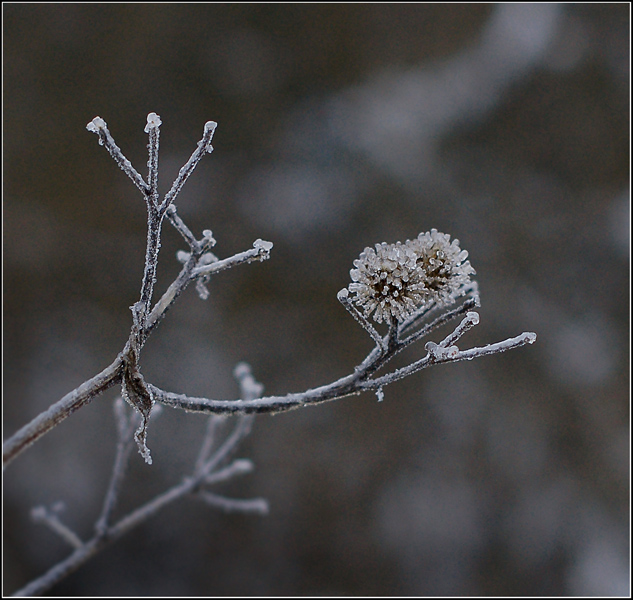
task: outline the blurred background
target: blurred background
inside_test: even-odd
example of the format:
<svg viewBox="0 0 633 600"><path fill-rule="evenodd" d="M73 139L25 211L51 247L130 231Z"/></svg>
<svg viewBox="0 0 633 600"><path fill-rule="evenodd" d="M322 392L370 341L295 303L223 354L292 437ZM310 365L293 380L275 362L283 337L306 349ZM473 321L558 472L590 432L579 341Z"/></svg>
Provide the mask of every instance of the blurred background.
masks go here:
<svg viewBox="0 0 633 600"><path fill-rule="evenodd" d="M271 260L225 271L212 279L207 302L188 289L147 344L141 362L146 379L164 389L216 398L236 398L233 366L247 360L269 395L300 391L346 376L371 350L371 340L335 299L365 245L409 239L434 227L457 238L469 253L482 292L481 323L459 342L464 349L534 330L537 344L477 361L434 367L386 388L384 402L369 394L275 416L260 416L237 456L254 460L256 472L215 489L234 498L267 497L271 509L267 517L224 514L194 499L181 500L114 544L50 591L56 595L629 595L629 360L630 304L629 97L630 7L622 4L4 4L3 127L4 437L10 435L52 403L112 362L127 338L142 276L146 230L143 198L85 126L96 115L105 119L117 143L141 173L146 174L146 115L154 110L162 117L160 161L163 193L194 149L207 120L218 121L213 154L204 159L179 196L178 212L196 234L212 229L220 258L250 248L257 237L275 242ZM12 593L71 552L51 531L30 521L30 507L64 501L62 519L87 539L100 510L115 451L114 389L65 421L17 459L4 473L4 593ZM151 467L134 451L119 516L178 482L194 462L206 425L205 417L166 409L150 428ZM165 224L157 291L160 295L179 270L175 252L185 248L178 234ZM399 365L423 356L423 342L402 355Z"/></svg>

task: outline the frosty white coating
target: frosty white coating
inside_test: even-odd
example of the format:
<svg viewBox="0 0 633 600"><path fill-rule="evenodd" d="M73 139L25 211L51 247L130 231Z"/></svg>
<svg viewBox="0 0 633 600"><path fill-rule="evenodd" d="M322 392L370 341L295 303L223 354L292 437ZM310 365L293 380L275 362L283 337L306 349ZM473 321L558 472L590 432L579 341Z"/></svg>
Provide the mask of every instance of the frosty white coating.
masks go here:
<svg viewBox="0 0 633 600"><path fill-rule="evenodd" d="M348 289L356 296L351 300L363 309L365 317L372 315L376 322L402 321L413 314L418 308L433 303L437 306L446 306L454 303L461 289L470 283L470 275L476 273L467 259L468 253L460 249L458 239L450 240L450 236L433 229L429 232L421 233L416 239L392 244L383 243L375 245L375 249L367 247L353 263L355 268L350 271L352 282Z"/></svg>

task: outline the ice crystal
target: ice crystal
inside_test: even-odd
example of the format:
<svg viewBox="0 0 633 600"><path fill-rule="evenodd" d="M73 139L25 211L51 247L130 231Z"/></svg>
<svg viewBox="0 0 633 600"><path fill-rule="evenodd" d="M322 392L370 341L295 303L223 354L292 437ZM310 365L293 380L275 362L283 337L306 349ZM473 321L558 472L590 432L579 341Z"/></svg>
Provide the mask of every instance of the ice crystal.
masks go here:
<svg viewBox="0 0 633 600"><path fill-rule="evenodd" d="M204 241L208 246L209 247L213 247L216 243L216 241L211 230L209 229L205 229L202 233L204 240Z"/></svg>
<svg viewBox="0 0 633 600"><path fill-rule="evenodd" d="M350 271L352 282L349 286L349 291L355 294L353 302L362 308L366 317L372 314L375 321L382 322L402 321L421 307L434 302L441 307L453 303L461 288L470 282L470 275L476 273L467 259L468 253L460 249L458 240L450 241L450 236L433 229L429 232L421 233L416 239L392 244L376 244L374 249L367 247L354 262L355 268Z"/></svg>
<svg viewBox="0 0 633 600"><path fill-rule="evenodd" d="M105 129L106 125L105 121L101 118L97 116L90 122L86 125L86 129L91 132L96 133L100 132L98 130Z"/></svg>
<svg viewBox="0 0 633 600"><path fill-rule="evenodd" d="M447 305L453 303L460 289L470 282L470 276L476 273L467 258L469 252L460 248L458 239L450 240L450 236L433 229L429 232L422 233L414 240L406 242L417 255L417 264L422 267L426 277L426 285L433 299L439 305Z"/></svg>
<svg viewBox="0 0 633 600"><path fill-rule="evenodd" d="M150 129L159 127L162 123L160 117L154 112L148 114L147 119L147 124L144 130L146 134L149 133Z"/></svg>
<svg viewBox="0 0 633 600"><path fill-rule="evenodd" d="M213 147L211 144L211 140L213 136L215 130L217 126L217 123L213 121L209 121L205 123L204 130L204 136L203 141L205 141L205 149L208 154L213 153Z"/></svg>
<svg viewBox="0 0 633 600"><path fill-rule="evenodd" d="M263 240L259 238L253 243L254 248L261 251L266 254L269 254L273 246L273 242Z"/></svg>

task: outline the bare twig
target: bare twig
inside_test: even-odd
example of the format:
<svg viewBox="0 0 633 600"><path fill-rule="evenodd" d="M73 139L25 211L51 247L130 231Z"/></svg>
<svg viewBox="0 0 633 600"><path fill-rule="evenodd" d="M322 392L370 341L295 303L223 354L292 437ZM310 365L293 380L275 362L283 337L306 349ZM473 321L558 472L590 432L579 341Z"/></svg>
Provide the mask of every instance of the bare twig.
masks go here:
<svg viewBox="0 0 633 600"><path fill-rule="evenodd" d="M7 466L13 459L34 442L78 409L92 400L111 387L122 382L125 368L125 359L130 353L131 343L129 340L123 350L112 364L97 375L67 394L59 401L47 409L5 441L3 445L3 467ZM187 261L177 278L169 287L153 308L146 319L143 338L146 339L186 287L198 277L191 273L199 264L201 255L196 257L192 255ZM254 244L254 248L218 262L220 266L208 269L204 275L209 276L242 263L265 260L270 254L271 245L258 239ZM200 252L206 247L199 244ZM203 238L208 246L209 239Z"/></svg>
<svg viewBox="0 0 633 600"><path fill-rule="evenodd" d="M49 431L77 410L91 401L109 388L121 382L123 371L123 356L119 355L114 362L100 373L88 380L66 395L19 430L3 443L3 467L5 467L17 456L43 435Z"/></svg>
<svg viewBox="0 0 633 600"><path fill-rule="evenodd" d="M350 300L348 290L345 288L338 292L337 297L341 303L352 316L369 334L376 344L376 345L381 351L385 350L383 339L362 312L355 307Z"/></svg>
<svg viewBox="0 0 633 600"><path fill-rule="evenodd" d="M149 187L142 177L134 168L129 160L125 157L120 149L116 144L109 131L106 123L101 117L96 117L85 127L91 132L96 133L99 137L99 144L105 147L119 166L128 176L139 189L145 194L149 193Z"/></svg>
<svg viewBox="0 0 633 600"><path fill-rule="evenodd" d="M212 506L228 512L232 512L251 513L263 515L268 514L268 503L264 498L246 499L235 499L229 498L208 492L201 492L198 496L208 504Z"/></svg>
<svg viewBox="0 0 633 600"><path fill-rule="evenodd" d="M517 337L483 347L461 351L455 346L445 346L458 338L479 319L477 313L470 313L440 345L429 342L427 346L427 356L391 373L372 379L371 375L386 363L408 343L397 341L385 352L374 350L352 373L332 383L299 393L292 393L281 396L260 397L249 401L239 400L217 400L183 395L167 392L151 384L148 385L157 402L192 412L199 412L219 414L238 414L279 413L307 405L318 404L369 391L375 391L431 365L472 359L478 357L501 352L532 343L537 339L534 333L524 333ZM384 336L383 345L388 346L388 336Z"/></svg>
<svg viewBox="0 0 633 600"><path fill-rule="evenodd" d="M140 418L137 413L130 414L126 411L123 399L119 397L114 401L114 411L117 424L118 440L116 453L109 485L105 496L101 514L95 525L96 535L105 536L109 525L111 516L115 508L126 471L131 451L134 445L133 431L140 423Z"/></svg>
<svg viewBox="0 0 633 600"><path fill-rule="evenodd" d="M198 144L197 148L184 166L180 169L179 173L170 190L166 195L162 207L165 208L172 203L199 162L207 152L210 154L213 150L211 143L217 124L215 121L209 121L205 124L203 137Z"/></svg>
<svg viewBox="0 0 633 600"><path fill-rule="evenodd" d="M60 521L54 506L50 509L43 506L39 506L31 509L31 517L34 522L44 524L57 534L73 548L80 548L83 544L82 540L68 527Z"/></svg>

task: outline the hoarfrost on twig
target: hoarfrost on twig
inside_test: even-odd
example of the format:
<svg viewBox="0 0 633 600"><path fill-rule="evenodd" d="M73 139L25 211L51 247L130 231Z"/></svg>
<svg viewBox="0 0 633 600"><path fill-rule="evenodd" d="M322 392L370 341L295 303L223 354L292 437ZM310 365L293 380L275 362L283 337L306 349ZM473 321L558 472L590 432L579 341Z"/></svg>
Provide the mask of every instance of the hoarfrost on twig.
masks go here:
<svg viewBox="0 0 633 600"><path fill-rule="evenodd" d="M162 123L161 118L155 113L153 112L148 114L147 119L147 124L144 130L145 133L149 133L151 129L159 127Z"/></svg>
<svg viewBox="0 0 633 600"><path fill-rule="evenodd" d="M132 306L132 324L128 340L113 364L65 396L8 439L3 446L4 465L65 418L113 385L120 385L123 398L136 410L130 414L121 398L114 405L118 442L112 475L93 537L85 543L58 518L59 507L33 509L33 519L48 526L74 548L74 553L16 594L31 595L45 591L105 546L149 518L165 506L186 495L193 495L222 510L266 514L269 505L263 498L235 499L212 493L205 487L251 471L254 463L244 459L229 460L251 428L255 413L275 413L373 391L381 402L384 398L384 387L432 365L472 359L534 343L537 335L529 332L486 346L460 350L456 343L479 322L479 314L471 310L480 305L477 283L470 278L475 272L458 240L432 229L402 243L380 243L364 249L350 271L351 283L337 294L337 299L370 336L375 346L349 374L330 383L293 394L263 397L264 386L256 380L248 363L238 363L233 372L241 390L238 400L219 400L191 397L162 390L144 380L140 370L140 354L148 337L186 287L193 281L201 298L209 297L206 285L211 276L236 265L269 259L274 243L257 238L251 249L221 259L209 250L217 243L210 229L203 229L200 241L178 214L174 201L202 157L213 150L211 142L218 123L207 121L202 138L161 202L158 193L158 159L161 118L154 112L148 114L145 130L149 137L148 180L143 179L113 140L104 119L96 117L85 127L99 136L99 141L142 193L147 207L148 229L145 265L139 300ZM112 519L134 441L146 462L152 463L146 441L149 416L156 413L157 403L209 415L209 422L190 476L114 523ZM175 227L190 249L178 252L177 257L182 266L178 276L152 307L163 218ZM441 342L427 341L425 355L405 366L383 374L378 374L396 354L458 317L462 319ZM228 415L238 415L231 430L222 438ZM368 319L387 325L387 331L382 335Z"/></svg>
<svg viewBox="0 0 633 600"><path fill-rule="evenodd" d="M536 334L528 333L483 347L460 351L454 344L479 318L468 310L480 305L477 284L469 278L475 272L456 239L432 229L405 243L382 243L366 249L354 263L349 288L338 293L338 299L371 336L376 346L354 369L351 374L329 384L301 392L281 396L231 400L211 400L166 392L144 381L138 369L138 356L147 338L188 284L195 280L198 293L204 299L209 293L206 284L208 277L227 268L247 262L267 260L273 244L257 238L252 249L221 260L207 250L216 242L209 230L204 229L202 241L198 241L177 214L173 201L202 156L212 150L211 142L217 123L210 121L205 124L203 137L159 206L157 215L152 215L152 203L148 203L148 245L140 309L127 345L114 363L99 375L69 394L6 442L4 449L5 464L31 443L75 410L115 383L120 383L128 400L145 411L145 423L154 401L191 411L222 414L268 412L277 412L308 404L329 401L369 390L376 390L433 364L458 361L500 352L534 342ZM178 277L150 310L160 240L161 222L165 214L190 246L190 251L178 253L183 266ZM426 356L390 373L376 377L376 372L405 347L425 337L438 327L465 313L466 317L450 335L438 345L428 347ZM96 117L86 127L97 134L115 160L147 197L153 187L144 182L115 144L103 119ZM147 128L150 135L159 129L160 117L150 112ZM381 335L368 320L369 316L389 326L387 334ZM144 454L145 432L143 428L136 437ZM461 306L450 308L461 296L465 298ZM157 168L151 166L152 177Z"/></svg>

